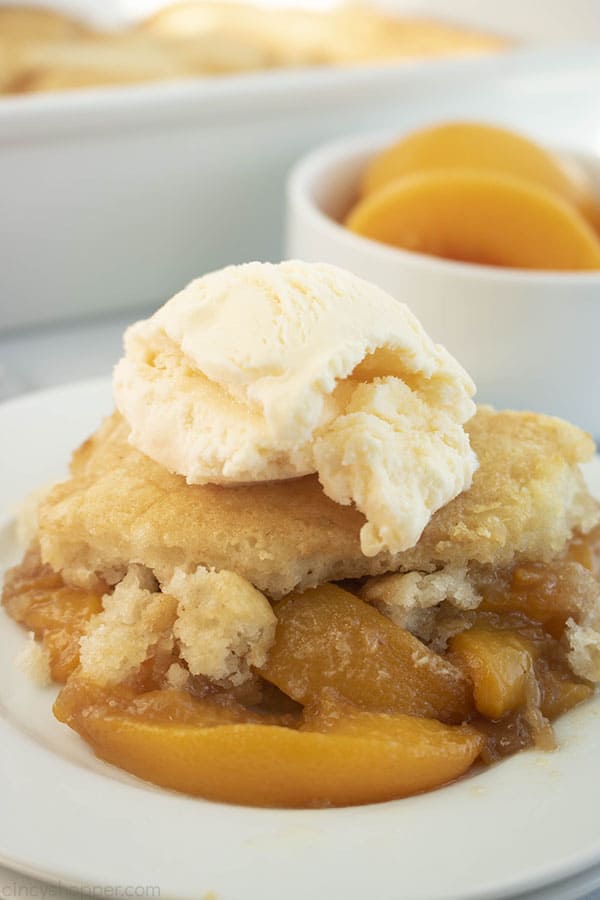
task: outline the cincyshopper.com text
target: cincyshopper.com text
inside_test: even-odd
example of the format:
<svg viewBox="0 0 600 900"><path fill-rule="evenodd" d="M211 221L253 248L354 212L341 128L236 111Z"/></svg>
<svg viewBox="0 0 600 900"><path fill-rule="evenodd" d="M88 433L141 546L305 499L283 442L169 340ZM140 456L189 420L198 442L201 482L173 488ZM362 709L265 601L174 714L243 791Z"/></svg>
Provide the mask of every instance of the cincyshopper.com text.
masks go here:
<svg viewBox="0 0 600 900"><path fill-rule="evenodd" d="M93 885L89 884L71 885L20 885L15 882L0 886L0 900L53 900L62 896L64 891L72 890L86 897L95 898L102 898L108 900L128 900L132 898L160 898L161 894L159 885Z"/></svg>

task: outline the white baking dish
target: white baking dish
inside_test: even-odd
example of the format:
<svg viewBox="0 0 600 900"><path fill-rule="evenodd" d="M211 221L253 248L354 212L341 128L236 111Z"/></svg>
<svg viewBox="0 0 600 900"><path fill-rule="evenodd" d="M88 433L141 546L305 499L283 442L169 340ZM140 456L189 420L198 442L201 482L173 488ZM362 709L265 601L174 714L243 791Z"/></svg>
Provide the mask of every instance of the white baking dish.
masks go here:
<svg viewBox="0 0 600 900"><path fill-rule="evenodd" d="M330 137L378 127L406 128L434 118L471 115L528 128L541 138L564 144L564 135L556 134L557 108L571 145L592 149L599 136L595 119L600 82L597 46L568 49L521 50L495 57L409 64L373 68L292 70L237 77L2 99L0 107L0 329L46 320L161 302L189 279L208 269L253 258L274 259L282 254L283 186L287 169L304 151Z"/></svg>

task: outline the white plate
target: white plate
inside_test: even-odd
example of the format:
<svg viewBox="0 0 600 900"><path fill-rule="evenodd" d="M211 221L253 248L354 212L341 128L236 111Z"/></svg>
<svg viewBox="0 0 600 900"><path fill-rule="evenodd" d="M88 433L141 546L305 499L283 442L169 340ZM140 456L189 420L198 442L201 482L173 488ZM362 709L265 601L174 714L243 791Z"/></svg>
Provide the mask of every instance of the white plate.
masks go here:
<svg viewBox="0 0 600 900"><path fill-rule="evenodd" d="M561 720L557 728L560 749L552 754L529 752L514 757L486 772L427 795L384 804L337 810L270 810L242 808L197 800L152 787L96 759L86 745L50 715L54 689L39 690L13 667L13 658L23 642L23 632L5 616L1 616L0 701L0 863L35 876L90 890L128 888L131 896L140 896L143 889L159 887L161 897L198 899L211 890L222 900L288 900L312 898L443 900L496 900L569 879L600 862L600 791L595 750L600 741L600 699L592 700ZM2 436L0 564L7 564L18 557L10 515L12 506L31 489L61 474L72 448L95 427L100 415L111 407L109 384L104 381L84 383L24 397L0 407L0 432ZM600 492L600 462L589 467L591 482Z"/></svg>

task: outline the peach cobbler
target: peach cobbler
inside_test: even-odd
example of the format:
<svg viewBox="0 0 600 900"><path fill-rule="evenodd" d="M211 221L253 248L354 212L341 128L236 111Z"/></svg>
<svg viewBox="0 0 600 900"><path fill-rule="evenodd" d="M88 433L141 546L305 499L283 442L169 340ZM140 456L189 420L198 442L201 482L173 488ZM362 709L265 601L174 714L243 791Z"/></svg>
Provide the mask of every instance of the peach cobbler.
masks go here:
<svg viewBox="0 0 600 900"><path fill-rule="evenodd" d="M185 0L157 8L150 17L118 28L100 28L60 10L41 5L0 4L0 96L52 92L76 89L250 73L301 67L362 65L488 54L508 48L511 42L501 36L422 16L396 16L368 4L346 3L318 10L241 2Z"/></svg>
<svg viewBox="0 0 600 900"><path fill-rule="evenodd" d="M448 352L431 341L407 307L351 275L329 266L288 262L231 267L196 280L148 320L129 328L114 379L116 410L73 455L70 477L44 494L25 559L5 577L3 601L7 613L34 634L28 657L40 676L62 684L53 711L105 760L157 785L215 800L266 806L352 805L402 797L449 783L479 762L487 764L528 747L553 748L552 720L592 695L600 670L600 508L585 486L579 465L594 454L593 441L575 426L548 416L474 406L472 380Z"/></svg>

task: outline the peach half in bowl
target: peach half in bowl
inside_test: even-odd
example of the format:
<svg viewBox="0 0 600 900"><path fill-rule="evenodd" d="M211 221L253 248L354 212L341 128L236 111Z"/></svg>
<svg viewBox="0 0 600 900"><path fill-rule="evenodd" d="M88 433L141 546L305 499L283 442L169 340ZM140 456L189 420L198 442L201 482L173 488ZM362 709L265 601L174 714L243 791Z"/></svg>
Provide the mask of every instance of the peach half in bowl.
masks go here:
<svg viewBox="0 0 600 900"><path fill-rule="evenodd" d="M478 386L478 400L503 408L534 409L571 419L597 437L600 433L600 269L594 269L594 248L584 250L586 270L517 268L512 254L505 265L459 261L396 246L349 230L356 218L368 168L396 138L388 133L366 135L341 140L319 147L299 161L290 173L287 188L287 257L337 264L376 284L409 305L435 339L446 345L468 370ZM594 196L600 198L600 158L560 150L557 155L566 171L581 175ZM535 233L535 216L527 222L527 209L497 227L510 231L513 244L525 240L528 233L538 246L556 238ZM474 200L465 189L453 215L461 228ZM436 222L435 204L425 202L427 227ZM440 211L440 222L448 218L448 207Z"/></svg>

